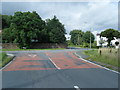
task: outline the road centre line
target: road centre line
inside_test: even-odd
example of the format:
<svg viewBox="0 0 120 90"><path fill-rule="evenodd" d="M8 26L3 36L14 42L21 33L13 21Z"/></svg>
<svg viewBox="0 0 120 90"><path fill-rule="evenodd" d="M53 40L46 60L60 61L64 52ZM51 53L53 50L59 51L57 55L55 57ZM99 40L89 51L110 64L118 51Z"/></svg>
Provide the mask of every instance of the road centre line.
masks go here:
<svg viewBox="0 0 120 90"><path fill-rule="evenodd" d="M53 61L50 57L49 59L54 65L57 69L60 69Z"/></svg>
<svg viewBox="0 0 120 90"><path fill-rule="evenodd" d="M81 89L77 86L75 86L73 87L77 90L79 90Z"/></svg>
<svg viewBox="0 0 120 90"><path fill-rule="evenodd" d="M116 72L114 73L120 74L119 72L115 71L110 69L97 64L90 61L84 59L75 52L74 54L80 58L78 59L80 59L87 62L95 65L103 68L109 71Z"/></svg>

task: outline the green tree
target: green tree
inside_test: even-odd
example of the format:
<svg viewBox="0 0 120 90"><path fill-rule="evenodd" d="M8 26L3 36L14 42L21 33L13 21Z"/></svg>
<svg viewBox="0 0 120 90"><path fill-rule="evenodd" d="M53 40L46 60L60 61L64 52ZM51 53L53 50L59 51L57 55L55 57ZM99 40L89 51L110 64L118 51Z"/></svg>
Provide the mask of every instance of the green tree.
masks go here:
<svg viewBox="0 0 120 90"><path fill-rule="evenodd" d="M12 16L10 15L11 16L6 15L2 15L2 29L7 28L11 27L10 26L10 24L12 20Z"/></svg>
<svg viewBox="0 0 120 90"><path fill-rule="evenodd" d="M56 16L53 16L55 17L51 19L47 19L46 22L46 29L49 36L49 42L56 43L65 43L66 41L65 35L66 33L64 26L59 20L59 18L58 20Z"/></svg>
<svg viewBox="0 0 120 90"><path fill-rule="evenodd" d="M95 38L93 34L89 31L86 31L83 36L83 39L85 43L90 43L90 37L91 39L91 43L93 43Z"/></svg>
<svg viewBox="0 0 120 90"><path fill-rule="evenodd" d="M110 46L111 39L112 40L115 38L113 37L120 38L120 32L118 30L110 29L106 29L105 31L101 32L101 34L100 35L104 37L108 38L108 46Z"/></svg>
<svg viewBox="0 0 120 90"><path fill-rule="evenodd" d="M80 30L73 30L70 32L71 38L71 42L75 45L79 45L83 43L83 38L82 38L84 33L85 32L83 32Z"/></svg>
<svg viewBox="0 0 120 90"><path fill-rule="evenodd" d="M13 17L9 28L7 28L4 30L3 31L3 41L8 42L12 42L19 43L20 47L20 48L25 47L30 48L30 46L32 42L32 40L39 40L37 41L42 42L41 39L42 41L41 37L42 39L41 33L43 30L45 26L45 23L38 14L34 11L35 12L30 13L32 12L15 12L15 13Z"/></svg>

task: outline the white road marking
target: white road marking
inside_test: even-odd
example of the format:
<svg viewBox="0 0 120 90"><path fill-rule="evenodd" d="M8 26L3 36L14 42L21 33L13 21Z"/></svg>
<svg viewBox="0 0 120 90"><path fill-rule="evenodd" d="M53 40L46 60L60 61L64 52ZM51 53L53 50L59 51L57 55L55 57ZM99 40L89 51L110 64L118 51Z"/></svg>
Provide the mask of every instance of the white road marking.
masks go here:
<svg viewBox="0 0 120 90"><path fill-rule="evenodd" d="M57 69L60 69L52 60L50 57L49 59L54 65Z"/></svg>
<svg viewBox="0 0 120 90"><path fill-rule="evenodd" d="M14 59L10 61L10 62L0 69L0 71L1 71L7 67L9 65L16 59L14 57Z"/></svg>
<svg viewBox="0 0 120 90"><path fill-rule="evenodd" d="M12 54L6 54L9 56L15 56Z"/></svg>
<svg viewBox="0 0 120 90"><path fill-rule="evenodd" d="M27 55L31 57L31 55L29 54Z"/></svg>
<svg viewBox="0 0 120 90"><path fill-rule="evenodd" d="M28 54L28 56L32 57L36 57L38 55L32 55Z"/></svg>
<svg viewBox="0 0 120 90"><path fill-rule="evenodd" d="M81 89L77 86L75 86L73 87L77 90L79 90Z"/></svg>
<svg viewBox="0 0 120 90"><path fill-rule="evenodd" d="M38 55L33 55L33 57L36 57Z"/></svg>
<svg viewBox="0 0 120 90"><path fill-rule="evenodd" d="M95 65L103 68L109 71L110 71L120 74L119 72L115 71L110 69L97 64L90 61L84 59L75 52L75 55L79 57L79 59L80 59L87 62Z"/></svg>

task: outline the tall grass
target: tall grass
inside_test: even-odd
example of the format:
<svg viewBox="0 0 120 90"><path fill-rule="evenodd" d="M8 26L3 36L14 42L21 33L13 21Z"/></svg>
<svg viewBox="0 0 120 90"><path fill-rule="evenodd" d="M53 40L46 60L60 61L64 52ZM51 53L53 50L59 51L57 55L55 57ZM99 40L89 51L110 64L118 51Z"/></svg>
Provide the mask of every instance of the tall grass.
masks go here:
<svg viewBox="0 0 120 90"><path fill-rule="evenodd" d="M120 50L119 49L109 48L101 48L97 50L90 50L83 52L89 56L87 59L92 59L90 60L99 62L104 63L104 66L106 63L106 66L112 68L111 66L118 67L119 67L120 61L119 62L120 57L119 59Z"/></svg>
<svg viewBox="0 0 120 90"><path fill-rule="evenodd" d="M118 66L118 62L119 58L118 58L120 50L119 49L109 48L100 48L98 51L99 55L100 53L101 50L101 55L100 56L104 57L106 60L107 63L108 61L108 64L112 64L111 63L116 66Z"/></svg>

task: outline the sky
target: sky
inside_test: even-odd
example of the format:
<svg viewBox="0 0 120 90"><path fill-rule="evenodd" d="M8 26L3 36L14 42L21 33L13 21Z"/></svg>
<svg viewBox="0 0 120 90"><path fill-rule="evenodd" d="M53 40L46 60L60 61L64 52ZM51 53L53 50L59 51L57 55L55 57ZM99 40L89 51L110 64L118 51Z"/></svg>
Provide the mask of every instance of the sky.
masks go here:
<svg viewBox="0 0 120 90"><path fill-rule="evenodd" d="M82 2L84 1L78 2L72 2L74 1L68 2L46 2L40 1L34 2L29 0L29 2L14 2L14 0L12 2L8 2L7 0L4 2L2 2L2 14L13 15L14 15L14 12L19 11L25 12L28 11L36 11L40 16L43 20L50 18L48 19L50 19L54 17L55 14L62 24L64 24L67 34L69 34L71 30L76 29L77 29L81 30L85 32L86 31L91 30L94 35L95 35L106 29L111 28L118 30L118 2L112 1L114 0L109 0L106 2L107 1L101 2L90 1Z"/></svg>

